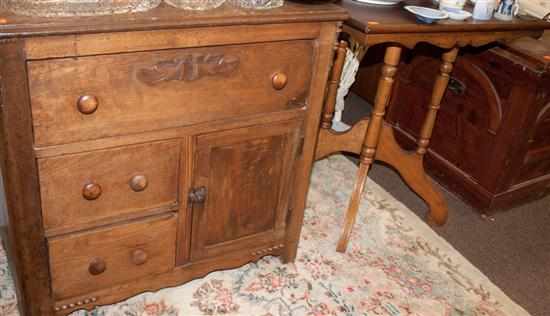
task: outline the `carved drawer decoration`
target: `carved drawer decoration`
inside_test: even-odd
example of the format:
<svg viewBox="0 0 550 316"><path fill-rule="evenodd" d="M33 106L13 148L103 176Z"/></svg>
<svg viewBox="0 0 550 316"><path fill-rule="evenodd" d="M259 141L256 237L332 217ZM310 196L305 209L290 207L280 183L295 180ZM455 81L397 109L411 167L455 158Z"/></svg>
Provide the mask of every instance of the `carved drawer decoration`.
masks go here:
<svg viewBox="0 0 550 316"><path fill-rule="evenodd" d="M153 86L164 82L175 81L195 81L207 76L220 76L229 75L235 72L239 66L239 57L232 55L226 56L223 54L213 54L208 53L204 54L194 54L186 55L169 60L159 62L151 67L140 69L137 74L139 80L144 83Z"/></svg>

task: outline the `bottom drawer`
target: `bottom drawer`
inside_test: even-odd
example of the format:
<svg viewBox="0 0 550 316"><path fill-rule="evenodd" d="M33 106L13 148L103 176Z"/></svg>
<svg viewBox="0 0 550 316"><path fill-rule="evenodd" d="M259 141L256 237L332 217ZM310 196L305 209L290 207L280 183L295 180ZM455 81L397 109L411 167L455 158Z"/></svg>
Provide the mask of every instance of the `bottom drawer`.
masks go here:
<svg viewBox="0 0 550 316"><path fill-rule="evenodd" d="M83 294L148 275L165 272L173 268L175 264L176 222L176 214L168 214L144 220L55 238L48 240L53 293L56 300Z"/></svg>

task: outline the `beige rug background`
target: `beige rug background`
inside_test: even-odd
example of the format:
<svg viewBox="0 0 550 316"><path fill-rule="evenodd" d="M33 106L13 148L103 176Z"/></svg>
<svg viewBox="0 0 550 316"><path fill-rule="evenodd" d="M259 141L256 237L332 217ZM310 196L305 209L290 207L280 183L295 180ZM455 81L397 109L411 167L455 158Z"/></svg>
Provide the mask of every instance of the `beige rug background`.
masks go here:
<svg viewBox="0 0 550 316"><path fill-rule="evenodd" d="M278 258L268 257L237 269L212 273L205 277L178 287L140 295L115 305L101 307L91 312L78 312L73 315L108 316L222 315L287 316L301 315L316 316L328 315L449 316L523 316L529 314L514 302L413 213L375 183L369 180L348 252L344 254L336 253L335 248L357 167L342 156L334 156L317 163L314 170L298 257L295 264L282 265ZM0 316L17 315L15 295L4 252L0 249Z"/></svg>

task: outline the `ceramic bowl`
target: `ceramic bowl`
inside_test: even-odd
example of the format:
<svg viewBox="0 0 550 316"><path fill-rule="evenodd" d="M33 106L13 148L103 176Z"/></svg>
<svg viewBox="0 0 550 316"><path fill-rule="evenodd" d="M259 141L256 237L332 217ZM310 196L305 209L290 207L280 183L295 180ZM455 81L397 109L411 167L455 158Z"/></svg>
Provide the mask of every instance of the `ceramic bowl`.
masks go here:
<svg viewBox="0 0 550 316"><path fill-rule="evenodd" d="M404 9L414 14L419 22L423 23L430 24L438 20L446 19L449 17L448 13L443 11L427 7L415 6L405 6Z"/></svg>
<svg viewBox="0 0 550 316"><path fill-rule="evenodd" d="M391 6L396 5L402 1L403 0L353 0L360 3L378 5Z"/></svg>

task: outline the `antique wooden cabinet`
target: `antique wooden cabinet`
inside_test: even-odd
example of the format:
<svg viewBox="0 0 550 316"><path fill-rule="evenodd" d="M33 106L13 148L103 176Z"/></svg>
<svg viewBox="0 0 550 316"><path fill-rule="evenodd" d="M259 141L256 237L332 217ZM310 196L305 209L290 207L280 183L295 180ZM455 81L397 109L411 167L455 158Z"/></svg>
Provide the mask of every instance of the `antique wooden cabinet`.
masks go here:
<svg viewBox="0 0 550 316"><path fill-rule="evenodd" d="M20 17L4 13L0 33L1 117L2 168L9 212L8 247L23 315L64 315L76 310L112 303L139 293L177 285L219 269L236 267L265 255L280 255L285 263L295 260L323 98L339 24L346 16L345 11L331 4L310 6L291 3L272 11L243 11L227 6L206 12L188 12L162 6L147 13L102 17L52 19Z"/></svg>
<svg viewBox="0 0 550 316"><path fill-rule="evenodd" d="M426 170L441 183L480 211L485 212L506 209L523 202L550 194L550 46L541 41L529 38L524 38L486 51L469 50L458 58L436 123L431 144L425 163ZM433 81L432 77L437 72L439 61L432 56L432 52L424 47L418 47L416 56L405 65L397 76L396 85L387 118L395 126L396 136L404 148L414 148L429 102ZM355 89L369 99L372 90L368 83L379 67L375 64L365 68Z"/></svg>

